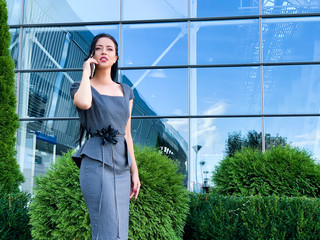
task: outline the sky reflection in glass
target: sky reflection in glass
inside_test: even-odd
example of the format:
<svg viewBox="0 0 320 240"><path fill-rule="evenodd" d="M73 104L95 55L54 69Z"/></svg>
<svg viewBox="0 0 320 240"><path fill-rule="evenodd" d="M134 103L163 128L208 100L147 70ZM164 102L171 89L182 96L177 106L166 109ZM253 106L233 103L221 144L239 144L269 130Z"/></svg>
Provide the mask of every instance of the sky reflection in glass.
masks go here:
<svg viewBox="0 0 320 240"><path fill-rule="evenodd" d="M102 21L120 21L120 0L114 0L110 1L98 0L83 1L73 0L24 0L24 23L28 24L37 23L52 23L79 22Z"/></svg>
<svg viewBox="0 0 320 240"><path fill-rule="evenodd" d="M319 113L320 109L319 93L320 93L320 65L304 65L300 66L264 66L264 96L265 114L284 114Z"/></svg>
<svg viewBox="0 0 320 240"><path fill-rule="evenodd" d="M230 16L253 15L259 15L259 0L244 0L246 1L232 0L225 1L219 0L190 0L191 8L191 17L195 18L196 17L219 17Z"/></svg>
<svg viewBox="0 0 320 240"><path fill-rule="evenodd" d="M122 5L123 9L122 11L123 15L122 16L123 20L135 20L156 19L165 19L186 18L188 15L188 0L134 0L136 1L128 0L122 0Z"/></svg>
<svg viewBox="0 0 320 240"><path fill-rule="evenodd" d="M231 63L250 63L259 62L260 53L259 48L259 21L254 19L252 20L237 20L198 22L191 23L190 49L191 53L191 64L208 64Z"/></svg>
<svg viewBox="0 0 320 240"><path fill-rule="evenodd" d="M263 19L263 62L290 62L295 61L299 62L304 61L320 61L320 17L310 17L306 18L289 18Z"/></svg>
<svg viewBox="0 0 320 240"><path fill-rule="evenodd" d="M21 0L7 0L8 17L8 24L13 25L20 24L21 18L21 6L22 8Z"/></svg>
<svg viewBox="0 0 320 240"><path fill-rule="evenodd" d="M194 81L196 81L196 96L190 98L191 106L191 114L200 115L214 115L237 114L261 114L261 88L260 71L258 67L236 67L234 68L209 68L191 69L191 87L190 91L193 92ZM194 96L192 92L190 96Z"/></svg>
<svg viewBox="0 0 320 240"><path fill-rule="evenodd" d="M171 115L188 115L188 73L187 69L157 69L153 70L122 70L121 74L130 80L133 85L133 88L137 90L139 95L144 102L154 111L156 115L162 116Z"/></svg>
<svg viewBox="0 0 320 240"><path fill-rule="evenodd" d="M265 118L265 131L274 135L278 135L282 137L286 137L288 143L301 149L304 149L310 152L314 158L318 161L320 161L320 117L287 117L285 118Z"/></svg>
<svg viewBox="0 0 320 240"><path fill-rule="evenodd" d="M187 23L158 23L156 24L129 24L123 26L122 41L122 52L120 60L121 66L146 66L169 65L180 65L188 63L188 32Z"/></svg>
<svg viewBox="0 0 320 240"><path fill-rule="evenodd" d="M267 15L272 14L291 14L312 13L319 13L320 11L320 0L311 0L313 1L305 0L301 1L283 0L279 1L269 0L263 0L262 3L262 13Z"/></svg>

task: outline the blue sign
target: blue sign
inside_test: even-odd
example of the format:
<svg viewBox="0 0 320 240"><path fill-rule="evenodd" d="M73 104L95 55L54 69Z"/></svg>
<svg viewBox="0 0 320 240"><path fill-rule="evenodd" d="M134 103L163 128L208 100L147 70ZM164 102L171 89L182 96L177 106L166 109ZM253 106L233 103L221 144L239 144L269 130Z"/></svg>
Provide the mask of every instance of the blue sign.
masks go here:
<svg viewBox="0 0 320 240"><path fill-rule="evenodd" d="M53 144L57 144L57 137L56 135L50 136L40 132L36 131L35 134L36 134L36 138L42 141L47 142Z"/></svg>

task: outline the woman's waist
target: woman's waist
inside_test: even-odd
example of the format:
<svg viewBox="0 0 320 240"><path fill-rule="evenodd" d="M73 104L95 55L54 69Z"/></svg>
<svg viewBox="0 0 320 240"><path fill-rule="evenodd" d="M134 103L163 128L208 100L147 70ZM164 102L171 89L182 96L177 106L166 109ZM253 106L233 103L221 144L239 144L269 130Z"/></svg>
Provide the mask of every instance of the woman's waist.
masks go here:
<svg viewBox="0 0 320 240"><path fill-rule="evenodd" d="M120 137L125 135L125 129L123 128L118 128L111 125L107 125L106 127L92 127L86 128L86 130L88 134L89 137L103 136L108 135L113 135L120 136Z"/></svg>
<svg viewBox="0 0 320 240"><path fill-rule="evenodd" d="M99 138L103 137L104 137L104 136L98 133L89 133L88 135L90 140L90 138L92 138L97 137L101 137ZM121 138L125 137L125 134L124 133L120 133L113 136L116 137L123 137Z"/></svg>
<svg viewBox="0 0 320 240"><path fill-rule="evenodd" d="M108 127L99 129L94 132L90 132L89 135L90 139L91 138L97 137L102 139L103 141L102 140L103 145L108 142L112 144L116 144L118 142L118 138L122 138L126 135L125 134L120 132L119 130L114 128L110 125Z"/></svg>

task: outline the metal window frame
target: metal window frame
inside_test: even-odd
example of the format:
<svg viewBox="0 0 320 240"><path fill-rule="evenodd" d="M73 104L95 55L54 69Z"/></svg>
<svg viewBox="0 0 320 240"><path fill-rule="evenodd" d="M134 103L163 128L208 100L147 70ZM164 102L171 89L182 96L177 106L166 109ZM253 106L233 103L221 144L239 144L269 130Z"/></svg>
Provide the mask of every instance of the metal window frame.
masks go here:
<svg viewBox="0 0 320 240"><path fill-rule="evenodd" d="M270 118L274 117L278 118L281 117L285 118L290 117L320 117L320 113L306 113L304 114L243 114L221 115L176 115L178 116L171 115L151 116L153 115L135 116L131 116L132 119L187 119L208 118L263 118L261 117ZM29 117L27 118L21 118L18 120L23 121L37 121L58 120L79 120L79 118L77 117Z"/></svg>
<svg viewBox="0 0 320 240"><path fill-rule="evenodd" d="M159 23L165 23L188 22L210 21L229 20L237 20L252 19L256 19L263 18L261 19L280 18L288 18L311 17L320 17L320 12L318 13L310 13L288 14L275 14L265 15L261 14L255 15L231 16L221 17L207 17L193 18L189 17L185 18L160 19L135 20L130 20L108 21L104 21L82 22L72 22L50 23L28 24L20 23L22 24L15 24L9 25L9 28L20 28L20 27L24 28L45 27L56 27L67 26L71 27L76 26L82 26L103 25L107 25L130 24L136 24Z"/></svg>
<svg viewBox="0 0 320 240"><path fill-rule="evenodd" d="M300 62L292 61L294 62L276 62L254 63L250 63L228 64L210 64L188 65L176 65L148 66L144 66L122 67L118 67L119 70L137 70L158 69L165 69L198 68L211 68L234 67L257 67L272 66L276 66L305 65L320 65L320 61L316 61ZM15 69L14 71L17 73L46 72L55 72L82 71L82 68L64 68L58 69L52 68L54 69Z"/></svg>

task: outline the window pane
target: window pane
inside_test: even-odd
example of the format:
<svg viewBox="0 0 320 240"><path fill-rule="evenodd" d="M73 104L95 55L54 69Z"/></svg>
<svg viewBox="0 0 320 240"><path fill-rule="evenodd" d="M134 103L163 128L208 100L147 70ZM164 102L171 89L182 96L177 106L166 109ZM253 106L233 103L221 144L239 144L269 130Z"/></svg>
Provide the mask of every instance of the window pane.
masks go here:
<svg viewBox="0 0 320 240"><path fill-rule="evenodd" d="M279 62L302 61L320 61L320 17L309 17L307 18L292 18L270 19L263 19L263 62Z"/></svg>
<svg viewBox="0 0 320 240"><path fill-rule="evenodd" d="M191 8L191 17L195 18L196 17L218 17L231 16L252 15L259 15L259 0L247 0L243 1L235 0L228 1L214 0L190 0Z"/></svg>
<svg viewBox="0 0 320 240"><path fill-rule="evenodd" d="M79 122L74 120L67 120L63 121L32 121L28 122L24 121L20 122L20 127L17 134L17 160L22 170L26 180L22 185L22 190L32 192L32 188L35 184L34 177L44 174L53 162L55 162L56 158L66 152L71 148L75 148L77 144L76 143L79 137Z"/></svg>
<svg viewBox="0 0 320 240"><path fill-rule="evenodd" d="M188 64L188 41L187 34L188 36L187 23L161 23L159 24L129 24L123 26L123 36L122 41L123 45L123 49L120 60L122 66L147 66Z"/></svg>
<svg viewBox="0 0 320 240"><path fill-rule="evenodd" d="M132 119L132 136L134 144L140 146L148 146L157 147L165 154L172 159L177 161L180 166L181 172L186 175L185 184L187 186L187 175L188 149L188 142L189 128L188 119Z"/></svg>
<svg viewBox="0 0 320 240"><path fill-rule="evenodd" d="M188 73L187 69L158 69L154 70L121 70L122 78L122 82L126 83L130 86L133 86L135 97L133 111L132 115L156 115L160 116L173 115L188 115Z"/></svg>
<svg viewBox="0 0 320 240"><path fill-rule="evenodd" d="M78 117L70 95L70 88L73 82L80 79L81 79L82 72L33 72L31 73L22 73L21 75L19 97L19 116L23 118L28 117Z"/></svg>
<svg viewBox="0 0 320 240"><path fill-rule="evenodd" d="M262 10L263 14L292 14L311 13L315 13L320 12L320 1L318 0L306 1L307 0L299 1L295 1L287 0L275 1L266 0L262 1Z"/></svg>
<svg viewBox="0 0 320 240"><path fill-rule="evenodd" d="M18 66L19 48L20 38L19 40L20 34L20 32L18 28L12 28L8 31L10 31L11 39L9 50L10 50L11 56L15 64L15 68L19 67Z"/></svg>
<svg viewBox="0 0 320 240"><path fill-rule="evenodd" d="M227 148L228 136L229 136L237 132L245 138L250 131L254 131L259 134L261 131L261 118L202 118L198 119L191 119L190 146L190 189L193 191L200 192L205 178L208 178L208 183L211 185L212 172L219 163L227 154ZM257 144L257 148L261 149L261 141Z"/></svg>
<svg viewBox="0 0 320 240"><path fill-rule="evenodd" d="M108 1L107 3L103 0L77 1L78 0L54 0L56 1L48 0L25 0L24 7L24 23L28 24L39 23L64 23L79 22L102 21L118 21L120 18L120 5L119 0Z"/></svg>
<svg viewBox="0 0 320 240"><path fill-rule="evenodd" d="M22 69L34 69L63 68L82 68L84 59L89 52L90 45L93 38L96 35L103 32L109 33L118 39L118 26L114 25L110 25L106 26L95 26L73 27L60 27L28 28L24 29L23 33L22 62Z"/></svg>
<svg viewBox="0 0 320 240"><path fill-rule="evenodd" d="M209 68L191 69L190 99L191 109L191 115L213 115L246 114L261 114L261 90L260 71L258 67L239 67L237 68Z"/></svg>
<svg viewBox="0 0 320 240"><path fill-rule="evenodd" d="M319 97L320 87L320 66L316 65L304 65L302 66L270 66L264 67L264 97L265 113L270 114L286 114L319 113L320 105Z"/></svg>
<svg viewBox="0 0 320 240"><path fill-rule="evenodd" d="M20 24L21 18L21 6L22 8L21 0L7 0L8 17L8 23L9 25L13 25Z"/></svg>
<svg viewBox="0 0 320 240"><path fill-rule="evenodd" d="M226 21L195 22L191 23L191 36L190 49L191 64L206 64L229 63L246 63L259 62L259 25L258 20L230 20Z"/></svg>
<svg viewBox="0 0 320 240"><path fill-rule="evenodd" d="M123 20L134 20L157 19L164 19L185 18L188 16L188 0L134 0L136 1L128 0L122 0L123 14Z"/></svg>
<svg viewBox="0 0 320 240"><path fill-rule="evenodd" d="M265 118L265 126L266 132L274 136L278 135L286 139L289 144L296 147L309 151L316 160L320 162L320 117L287 117L285 118Z"/></svg>

